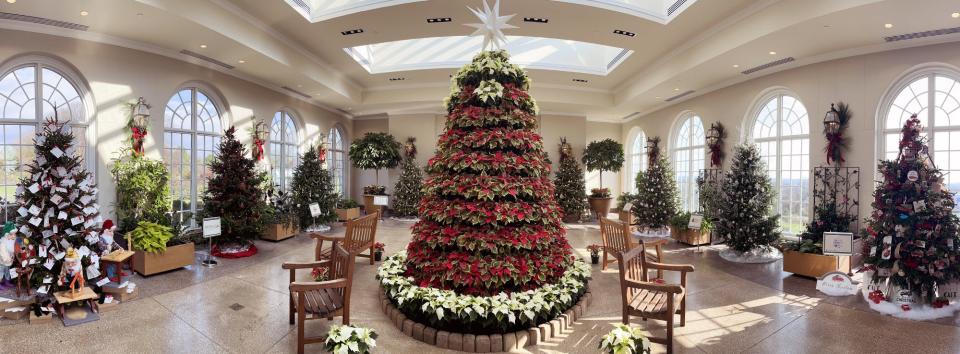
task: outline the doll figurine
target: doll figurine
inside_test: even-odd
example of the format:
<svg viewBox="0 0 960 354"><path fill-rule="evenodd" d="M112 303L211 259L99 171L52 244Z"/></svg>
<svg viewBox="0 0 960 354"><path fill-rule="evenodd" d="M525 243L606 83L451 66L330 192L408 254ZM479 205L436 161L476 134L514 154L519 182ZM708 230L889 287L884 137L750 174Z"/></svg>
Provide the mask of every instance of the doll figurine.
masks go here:
<svg viewBox="0 0 960 354"><path fill-rule="evenodd" d="M85 285L85 281L82 272L81 260L75 249L71 247L67 250L61 270L60 276L58 280L58 285L61 286L69 285L70 291L69 296L74 297L79 294L79 292Z"/></svg>
<svg viewBox="0 0 960 354"><path fill-rule="evenodd" d="M4 225L2 233L3 233L2 239L0 239L0 274L0 280L0 289L4 289L12 286L10 272L13 266L15 256L16 234L16 228L14 224L8 221Z"/></svg>
<svg viewBox="0 0 960 354"><path fill-rule="evenodd" d="M100 238L99 245L102 251L102 256L106 256L114 252L124 250L115 240L114 235L116 227L110 218L104 221ZM119 271L121 276L127 276L128 274L124 272L121 266L106 266L107 277L111 279L115 278L115 274ZM120 269L115 269L119 267Z"/></svg>

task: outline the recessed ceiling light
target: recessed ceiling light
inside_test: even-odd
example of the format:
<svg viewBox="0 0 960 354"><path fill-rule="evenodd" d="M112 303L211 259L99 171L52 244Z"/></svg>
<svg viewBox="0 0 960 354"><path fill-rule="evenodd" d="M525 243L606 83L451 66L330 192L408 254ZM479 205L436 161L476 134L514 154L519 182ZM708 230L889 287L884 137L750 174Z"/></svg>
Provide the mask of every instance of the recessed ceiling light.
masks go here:
<svg viewBox="0 0 960 354"><path fill-rule="evenodd" d="M544 18L526 17L523 19L524 21L525 22L544 23L548 23L550 19Z"/></svg>
<svg viewBox="0 0 960 354"><path fill-rule="evenodd" d="M202 45L201 43L200 48L207 48L207 45L203 44Z"/></svg>
<svg viewBox="0 0 960 354"><path fill-rule="evenodd" d="M397 77L393 78L389 78L389 81L403 81L406 79L403 77Z"/></svg>
<svg viewBox="0 0 960 354"><path fill-rule="evenodd" d="M362 33L364 32L364 30L360 28L356 29L355 29L343 31L340 33L345 36L350 35Z"/></svg>
<svg viewBox="0 0 960 354"><path fill-rule="evenodd" d="M655 99L659 99L662 97L660 96L656 96Z"/></svg>
<svg viewBox="0 0 960 354"><path fill-rule="evenodd" d="M580 83L586 83L589 81L585 79L579 79L575 78L573 79L572 80L572 81Z"/></svg>
<svg viewBox="0 0 960 354"><path fill-rule="evenodd" d="M889 23L885 23L887 24L884 24L884 28L885 28L889 29L893 27L893 24Z"/></svg>
<svg viewBox="0 0 960 354"><path fill-rule="evenodd" d="M448 17L444 17L442 18L429 18L427 19L427 23L442 23L451 22L452 20L452 18Z"/></svg>
<svg viewBox="0 0 960 354"><path fill-rule="evenodd" d="M740 66L738 64L734 64L732 65L734 68L738 68Z"/></svg>
<svg viewBox="0 0 960 354"><path fill-rule="evenodd" d="M86 11L80 11L80 15L83 16L87 16L89 13Z"/></svg>
<svg viewBox="0 0 960 354"><path fill-rule="evenodd" d="M16 0L7 0L8 3L12 4L16 3Z"/></svg>
<svg viewBox="0 0 960 354"><path fill-rule="evenodd" d="M951 15L952 18L960 18L960 12L953 12Z"/></svg>
<svg viewBox="0 0 960 354"><path fill-rule="evenodd" d="M635 37L636 35L636 33L634 33L617 29L612 32L615 34L617 34L631 37Z"/></svg>
<svg viewBox="0 0 960 354"><path fill-rule="evenodd" d="M679 88L674 88L674 91L679 91Z"/></svg>
<svg viewBox="0 0 960 354"><path fill-rule="evenodd" d="M769 54L771 55L775 55L778 53L774 51L770 51Z"/></svg>
<svg viewBox="0 0 960 354"><path fill-rule="evenodd" d="M238 63L243 64L247 61L244 60L239 60Z"/></svg>

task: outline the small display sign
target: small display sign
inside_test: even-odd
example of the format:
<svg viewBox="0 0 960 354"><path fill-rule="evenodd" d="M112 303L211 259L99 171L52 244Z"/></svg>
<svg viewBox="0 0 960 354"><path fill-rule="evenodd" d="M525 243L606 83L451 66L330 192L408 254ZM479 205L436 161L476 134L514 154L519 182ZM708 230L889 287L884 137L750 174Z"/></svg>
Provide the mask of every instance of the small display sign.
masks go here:
<svg viewBox="0 0 960 354"><path fill-rule="evenodd" d="M855 295L859 290L859 285L852 280L847 274L840 272L829 272L817 281L816 289L829 296L842 296Z"/></svg>
<svg viewBox="0 0 960 354"><path fill-rule="evenodd" d="M698 213L695 213L691 215L691 216L688 223L688 228L691 229L696 230L700 230L702 226L703 220L703 215Z"/></svg>
<svg viewBox="0 0 960 354"><path fill-rule="evenodd" d="M221 235L221 226L222 228L221 218L217 217L212 218L204 218L202 225L202 233L204 238L210 238Z"/></svg>
<svg viewBox="0 0 960 354"><path fill-rule="evenodd" d="M313 217L317 217L321 214L321 210L318 204L319 203L312 203L309 205L311 216Z"/></svg>
<svg viewBox="0 0 960 354"><path fill-rule="evenodd" d="M389 204L389 197L387 196L374 196L373 204L377 206L388 206Z"/></svg>
<svg viewBox="0 0 960 354"><path fill-rule="evenodd" d="M824 232L823 237L823 255L849 256L853 255L853 233L845 232Z"/></svg>

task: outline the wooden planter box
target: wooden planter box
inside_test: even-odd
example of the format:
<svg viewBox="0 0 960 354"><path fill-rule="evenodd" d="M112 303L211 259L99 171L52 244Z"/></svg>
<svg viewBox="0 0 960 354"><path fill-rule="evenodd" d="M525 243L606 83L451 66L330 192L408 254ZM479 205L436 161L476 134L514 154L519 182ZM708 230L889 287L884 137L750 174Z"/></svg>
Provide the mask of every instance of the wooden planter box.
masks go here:
<svg viewBox="0 0 960 354"><path fill-rule="evenodd" d="M355 208L341 209L335 209L335 213L336 213L339 221L345 221L360 217L360 207Z"/></svg>
<svg viewBox="0 0 960 354"><path fill-rule="evenodd" d="M298 233L298 228L293 225L288 226L287 224L270 224L267 225L263 235L261 235L261 239L269 240L274 241L279 241L284 240L290 238L294 236Z"/></svg>
<svg viewBox="0 0 960 354"><path fill-rule="evenodd" d="M787 250L783 252L783 271L793 273L797 275L814 278L819 278L826 273L839 270L844 272L848 271L850 264L850 257L842 257L809 253L804 253L796 251Z"/></svg>
<svg viewBox="0 0 960 354"><path fill-rule="evenodd" d="M161 254L152 254L141 251L136 251L134 255L134 270L138 273L144 276L151 275L179 268L193 264L195 257L195 246L193 242L169 247Z"/></svg>
<svg viewBox="0 0 960 354"><path fill-rule="evenodd" d="M363 196L364 210L368 215L374 212L381 211L381 217L383 213L382 208L383 206L374 205L374 197L379 195L374 195L364 194Z"/></svg>
<svg viewBox="0 0 960 354"><path fill-rule="evenodd" d="M671 238L672 238L682 243L687 244L692 246L707 245L711 244L711 236L709 231L696 230L692 229L688 229L681 231L677 230L673 227L670 227Z"/></svg>

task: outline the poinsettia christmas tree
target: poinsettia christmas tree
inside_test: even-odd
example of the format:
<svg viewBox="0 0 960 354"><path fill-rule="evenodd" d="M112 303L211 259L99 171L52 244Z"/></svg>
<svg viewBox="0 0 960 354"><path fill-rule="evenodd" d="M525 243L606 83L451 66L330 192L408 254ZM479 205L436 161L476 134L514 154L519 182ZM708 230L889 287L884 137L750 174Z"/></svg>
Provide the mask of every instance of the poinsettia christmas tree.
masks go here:
<svg viewBox="0 0 960 354"><path fill-rule="evenodd" d="M16 223L18 227L18 236L28 239L29 243L36 246L34 257L26 265L33 268L30 284L33 288L42 289L37 293L51 295L57 291L69 289L69 285L58 281L68 250L72 249L79 259L84 276L91 275L97 277L100 272L87 273L87 267L96 263L100 253L99 236L102 219L99 213L99 206L96 201L98 191L92 175L84 168L82 160L77 155L77 145L68 123L59 121L56 117L46 119L39 135L34 138L36 160L24 164L26 175L21 181L17 189L18 216ZM45 284L43 279L53 279Z"/></svg>
<svg viewBox="0 0 960 354"><path fill-rule="evenodd" d="M882 179L874 193L873 210L867 229L874 245L865 257L865 263L875 268L874 281L888 280L901 289L909 289L921 302L932 303L937 285L943 285L960 277L960 262L957 249L960 245L958 234L958 218L953 212L954 204L953 195L943 183L943 175L934 165L921 134L920 120L914 115L904 124L899 145L900 152L897 159L881 161L877 166Z"/></svg>
<svg viewBox="0 0 960 354"><path fill-rule="evenodd" d="M508 54L503 50L481 52L452 78L455 86L447 102L448 117L445 131L439 140L437 154L429 162L424 198L420 204L421 219L413 228L413 240L408 246L407 273L418 285L452 290L460 294L487 295L532 289L555 282L574 261L560 219L560 211L554 199L554 185L549 179L549 167L540 137L535 131L537 106L527 92L530 82L522 69L508 62Z"/></svg>
<svg viewBox="0 0 960 354"><path fill-rule="evenodd" d="M214 240L219 243L250 243L261 235L265 227L262 214L267 211L266 195L262 187L266 174L255 169L255 161L246 155L246 148L235 138L235 127L230 127L226 132L210 167L213 175L208 182L207 188L203 196L203 208L205 217L220 217L222 224L221 236Z"/></svg>

